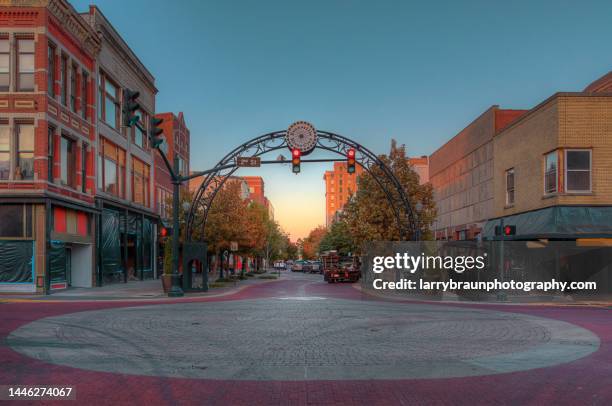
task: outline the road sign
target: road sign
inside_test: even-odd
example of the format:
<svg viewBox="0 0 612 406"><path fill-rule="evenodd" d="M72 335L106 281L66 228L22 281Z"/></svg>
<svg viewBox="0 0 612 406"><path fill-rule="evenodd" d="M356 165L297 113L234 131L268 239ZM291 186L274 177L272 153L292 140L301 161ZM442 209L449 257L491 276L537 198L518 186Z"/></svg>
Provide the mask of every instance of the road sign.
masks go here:
<svg viewBox="0 0 612 406"><path fill-rule="evenodd" d="M258 157L237 157L236 160L236 165L239 167L260 167L261 165L261 159Z"/></svg>

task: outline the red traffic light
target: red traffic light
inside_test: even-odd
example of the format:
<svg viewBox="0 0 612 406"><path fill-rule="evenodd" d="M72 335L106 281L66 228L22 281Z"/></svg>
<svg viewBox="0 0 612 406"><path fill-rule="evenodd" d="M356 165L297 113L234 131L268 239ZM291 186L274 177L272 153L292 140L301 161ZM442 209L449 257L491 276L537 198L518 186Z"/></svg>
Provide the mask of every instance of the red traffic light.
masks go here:
<svg viewBox="0 0 612 406"><path fill-rule="evenodd" d="M300 158L301 154L301 151L298 149L296 148L292 150L292 154L293 158Z"/></svg>
<svg viewBox="0 0 612 406"><path fill-rule="evenodd" d="M168 229L166 227L162 227L164 228L161 228L160 232L160 236L163 237L167 237L169 234Z"/></svg>
<svg viewBox="0 0 612 406"><path fill-rule="evenodd" d="M506 225L504 228L504 235L508 236L513 235L516 233L516 226L512 225Z"/></svg>
<svg viewBox="0 0 612 406"><path fill-rule="evenodd" d="M354 148L350 148L347 152L347 157L350 159L354 159L355 157L355 150Z"/></svg>

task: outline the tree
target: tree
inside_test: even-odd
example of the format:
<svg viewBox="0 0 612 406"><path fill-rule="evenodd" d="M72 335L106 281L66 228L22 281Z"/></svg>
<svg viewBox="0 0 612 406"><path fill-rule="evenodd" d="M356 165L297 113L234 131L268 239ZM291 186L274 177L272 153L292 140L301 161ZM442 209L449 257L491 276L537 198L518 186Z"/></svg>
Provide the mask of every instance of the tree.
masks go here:
<svg viewBox="0 0 612 406"><path fill-rule="evenodd" d="M208 243L209 251L218 254L223 250L230 248L230 242L235 241L241 244L247 239L247 225L244 220L247 216L247 203L240 198L240 184L237 182L227 182L218 192L209 211L206 227L206 240Z"/></svg>
<svg viewBox="0 0 612 406"><path fill-rule="evenodd" d="M351 231L348 224L342 216L339 220L333 222L321 241L319 247L319 252L334 250L338 252L341 255L347 255L350 253L355 252L355 247L353 239L351 235Z"/></svg>
<svg viewBox="0 0 612 406"><path fill-rule="evenodd" d="M319 246L321 241L327 232L326 228L323 226L319 226L310 231L308 237L303 240L303 250L302 254L305 259L313 259L317 257L319 252Z"/></svg>
<svg viewBox="0 0 612 406"><path fill-rule="evenodd" d="M394 212L389 205L385 194L376 181L387 182L385 175L380 167L372 167L370 173L363 173L358 180L357 193L351 197L345 206L343 216L353 238L356 247L361 247L365 242L376 240L380 241L399 240L400 236ZM389 155L381 155L380 159L388 166L401 185L410 203L423 239L431 238L430 228L436 216L436 212L431 184L420 185L418 175L413 169L409 162L404 145L398 146L395 140L392 140ZM403 207L399 207L401 220L407 222L407 217ZM391 194L397 194L394 185L386 183ZM420 210L417 210L417 202L421 203Z"/></svg>

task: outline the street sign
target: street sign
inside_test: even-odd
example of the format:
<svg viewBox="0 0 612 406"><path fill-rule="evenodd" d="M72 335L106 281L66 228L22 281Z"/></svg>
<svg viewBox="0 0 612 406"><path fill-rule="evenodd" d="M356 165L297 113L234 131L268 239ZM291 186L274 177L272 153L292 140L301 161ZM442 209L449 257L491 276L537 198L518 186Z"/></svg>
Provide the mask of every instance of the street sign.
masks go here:
<svg viewBox="0 0 612 406"><path fill-rule="evenodd" d="M238 251L238 243L234 241L233 241L231 242L230 243L230 250L233 252Z"/></svg>
<svg viewBox="0 0 612 406"><path fill-rule="evenodd" d="M260 167L261 165L261 159L258 157L237 157L236 160L236 165L239 167Z"/></svg>

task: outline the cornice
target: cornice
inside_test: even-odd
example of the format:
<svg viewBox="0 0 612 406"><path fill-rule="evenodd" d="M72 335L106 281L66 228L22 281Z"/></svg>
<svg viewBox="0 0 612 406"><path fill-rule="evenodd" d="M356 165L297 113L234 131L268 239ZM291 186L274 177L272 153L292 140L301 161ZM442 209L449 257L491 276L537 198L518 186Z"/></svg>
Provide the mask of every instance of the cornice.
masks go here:
<svg viewBox="0 0 612 406"><path fill-rule="evenodd" d="M80 43L92 56L96 56L100 49L100 41L97 35L86 23L83 19L66 0L0 0L0 7L4 7L1 13L8 14L14 13L20 15L24 14L22 10L11 11L9 7L22 8L46 8L50 14L54 16L58 21L60 27L68 32L77 39Z"/></svg>

